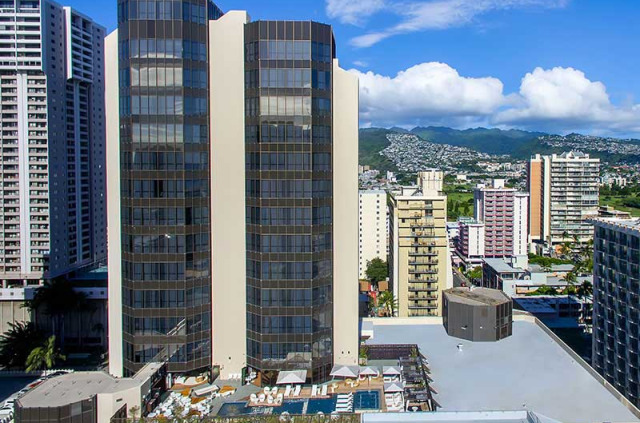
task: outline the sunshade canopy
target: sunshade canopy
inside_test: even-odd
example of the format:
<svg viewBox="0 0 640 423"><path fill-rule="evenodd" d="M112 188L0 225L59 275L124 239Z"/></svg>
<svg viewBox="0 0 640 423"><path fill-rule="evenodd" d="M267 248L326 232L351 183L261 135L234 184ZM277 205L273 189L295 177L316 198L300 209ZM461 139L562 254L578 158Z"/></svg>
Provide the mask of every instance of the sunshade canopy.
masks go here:
<svg viewBox="0 0 640 423"><path fill-rule="evenodd" d="M306 380L307 376L307 370L294 370L292 371L280 371L277 379L276 384L280 385L293 384L304 384Z"/></svg>
<svg viewBox="0 0 640 423"><path fill-rule="evenodd" d="M360 367L360 372L358 373L362 376L378 376L379 374L379 370L373 367L365 366L367 367Z"/></svg>
<svg viewBox="0 0 640 423"><path fill-rule="evenodd" d="M384 392L393 393L399 392L403 392L404 390L402 383L398 382L393 382L389 383L385 383L384 386Z"/></svg>
<svg viewBox="0 0 640 423"><path fill-rule="evenodd" d="M400 375L401 373L401 371L399 367L395 366L384 366L383 369L383 375L387 376L394 375Z"/></svg>
<svg viewBox="0 0 640 423"><path fill-rule="evenodd" d="M330 374L333 377L350 378L354 378L358 376L359 372L359 367L357 366L335 365Z"/></svg>

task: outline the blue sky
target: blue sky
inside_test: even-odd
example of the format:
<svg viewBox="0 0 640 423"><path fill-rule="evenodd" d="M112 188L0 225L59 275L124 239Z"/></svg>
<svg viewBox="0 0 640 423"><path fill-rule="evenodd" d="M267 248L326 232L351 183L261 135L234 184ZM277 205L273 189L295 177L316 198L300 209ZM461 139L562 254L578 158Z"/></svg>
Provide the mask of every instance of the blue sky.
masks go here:
<svg viewBox="0 0 640 423"><path fill-rule="evenodd" d="M232 0L221 0L216 3L225 11L236 9L248 10L253 19L311 19L333 24L341 64L361 78L361 126L424 125L517 127L564 133L574 131L602 134L640 136L640 26L636 23L640 12L640 1L631 0ZM71 0L70 4L111 29L115 28L115 0L101 1Z"/></svg>

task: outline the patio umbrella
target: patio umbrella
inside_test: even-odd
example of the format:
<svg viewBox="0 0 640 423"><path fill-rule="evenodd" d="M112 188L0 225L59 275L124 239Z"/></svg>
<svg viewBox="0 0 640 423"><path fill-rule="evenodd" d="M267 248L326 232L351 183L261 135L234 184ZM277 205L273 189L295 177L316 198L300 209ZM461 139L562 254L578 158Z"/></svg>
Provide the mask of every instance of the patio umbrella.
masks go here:
<svg viewBox="0 0 640 423"><path fill-rule="evenodd" d="M385 383L384 386L384 392L386 393L390 393L403 392L404 390L403 384L399 382L393 382L389 383Z"/></svg>
<svg viewBox="0 0 640 423"><path fill-rule="evenodd" d="M384 366L383 369L383 375L388 376L392 376L401 375L401 371L399 367L395 366Z"/></svg>
<svg viewBox="0 0 640 423"><path fill-rule="evenodd" d="M359 367L357 366L335 365L329 375L333 377L346 378L354 378L358 377L359 371Z"/></svg>
<svg viewBox="0 0 640 423"><path fill-rule="evenodd" d="M307 370L296 370L294 371L280 371L276 383L277 385L298 384L304 384L306 380L307 376Z"/></svg>

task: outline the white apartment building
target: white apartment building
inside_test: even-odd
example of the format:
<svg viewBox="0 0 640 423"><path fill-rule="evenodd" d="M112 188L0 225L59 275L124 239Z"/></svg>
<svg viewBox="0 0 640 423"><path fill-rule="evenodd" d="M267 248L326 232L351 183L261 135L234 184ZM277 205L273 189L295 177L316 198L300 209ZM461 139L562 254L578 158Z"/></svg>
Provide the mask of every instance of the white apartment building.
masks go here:
<svg viewBox="0 0 640 423"><path fill-rule="evenodd" d="M593 225L587 221L598 215L599 195L599 180L600 160L580 152L568 152L560 155L555 154L548 156L535 155L530 159L528 171L528 184L531 197L530 204L530 218L529 229L532 240L541 242L551 246L577 238L582 244L593 237Z"/></svg>
<svg viewBox="0 0 640 423"><path fill-rule="evenodd" d="M519 192L515 189L505 187L505 181L501 179L495 179L491 186L478 185L474 191L474 217L476 221L484 223L485 228L484 253L486 257L505 257L523 255L527 255L528 237L528 194Z"/></svg>
<svg viewBox="0 0 640 423"><path fill-rule="evenodd" d="M39 283L44 279L55 277L106 258L105 165L104 81L103 46L105 30L90 19L70 8L45 0L1 0L0 5L0 145L0 280L4 284Z"/></svg>
<svg viewBox="0 0 640 423"><path fill-rule="evenodd" d="M381 190L359 190L359 279L366 279L366 270L368 262L375 258L379 258L386 261L388 253L388 236L389 216L386 204L387 195L385 191Z"/></svg>
<svg viewBox="0 0 640 423"><path fill-rule="evenodd" d="M456 250L458 254L463 260L466 267L472 267L477 265L481 265L485 256L485 224L474 219L464 218L459 219L459 230L458 239L456 243Z"/></svg>

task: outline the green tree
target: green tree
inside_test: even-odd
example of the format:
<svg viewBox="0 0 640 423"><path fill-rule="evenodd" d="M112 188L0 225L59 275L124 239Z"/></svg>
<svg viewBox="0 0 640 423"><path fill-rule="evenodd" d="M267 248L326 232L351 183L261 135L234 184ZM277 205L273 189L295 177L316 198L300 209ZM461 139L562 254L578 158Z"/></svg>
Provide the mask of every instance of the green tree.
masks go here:
<svg viewBox="0 0 640 423"><path fill-rule="evenodd" d="M28 357L32 350L42 343L44 339L44 334L31 322L18 322L14 323L9 323L10 329L0 336L0 366L7 368L15 368L24 369Z"/></svg>
<svg viewBox="0 0 640 423"><path fill-rule="evenodd" d="M61 346L64 347L65 318L70 312L75 311L81 312L87 305L87 298L86 294L75 291L72 284L67 279L55 279L50 282L48 281L36 291L33 299L27 302L27 306L33 311L42 310L44 313L52 318L54 334L59 341Z"/></svg>
<svg viewBox="0 0 640 423"><path fill-rule="evenodd" d="M386 315L390 317L394 316L398 306L398 303L394 296L392 292L386 291L380 294L378 298L378 305L384 309Z"/></svg>
<svg viewBox="0 0 640 423"><path fill-rule="evenodd" d="M365 272L367 278L370 282L375 283L386 280L388 276L388 267L387 262L381 259L376 257L367 263L367 268Z"/></svg>
<svg viewBox="0 0 640 423"><path fill-rule="evenodd" d="M31 371L45 369L51 369L58 360L65 360L66 358L64 355L60 354L59 350L56 346L56 340L55 335L52 335L40 346L33 349L26 360L26 370Z"/></svg>
<svg viewBox="0 0 640 423"><path fill-rule="evenodd" d="M482 280L483 275L482 266L478 266L466 272L465 276L470 280L473 282L474 281Z"/></svg>

